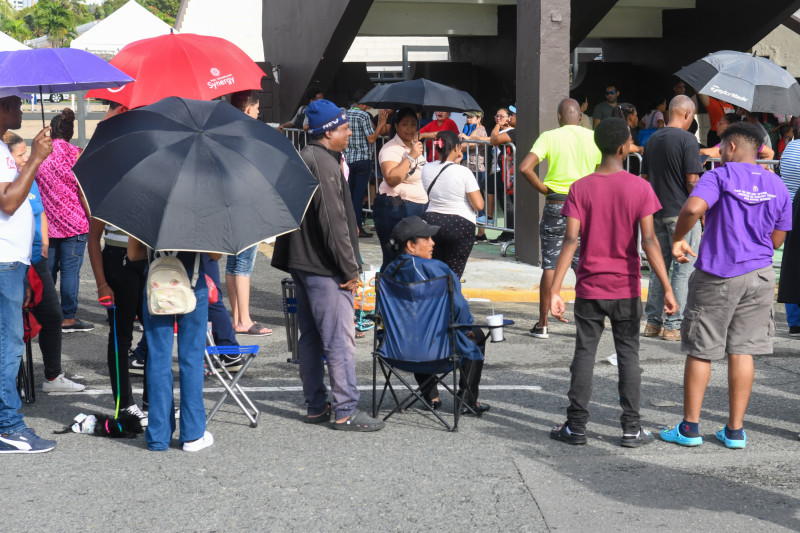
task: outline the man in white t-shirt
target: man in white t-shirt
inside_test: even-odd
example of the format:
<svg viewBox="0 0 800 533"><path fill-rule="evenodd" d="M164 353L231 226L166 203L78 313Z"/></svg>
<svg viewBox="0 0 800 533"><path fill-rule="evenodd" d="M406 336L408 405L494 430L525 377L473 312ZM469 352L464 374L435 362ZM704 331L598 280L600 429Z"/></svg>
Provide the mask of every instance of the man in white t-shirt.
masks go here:
<svg viewBox="0 0 800 533"><path fill-rule="evenodd" d="M40 165L52 150L52 140L49 136L49 128L45 128L34 139L30 158L21 173L17 172L16 164L5 143L0 143L0 329L3 333L0 337L0 453L38 453L50 451L56 446L56 442L39 438L31 429L26 427L20 410L21 402L16 386L16 380L24 348L22 310L26 293L25 282L28 268L30 264L34 231L34 216L28 198L35 175ZM21 99L15 90L0 89L0 137L8 130L20 128L22 118Z"/></svg>

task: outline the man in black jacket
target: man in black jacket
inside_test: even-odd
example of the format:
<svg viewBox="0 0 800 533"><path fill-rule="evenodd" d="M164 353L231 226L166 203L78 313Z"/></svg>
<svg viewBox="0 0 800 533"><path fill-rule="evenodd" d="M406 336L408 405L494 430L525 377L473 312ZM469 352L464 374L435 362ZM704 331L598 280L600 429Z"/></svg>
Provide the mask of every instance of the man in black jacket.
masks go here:
<svg viewBox="0 0 800 533"><path fill-rule="evenodd" d="M330 101L316 99L307 109L311 142L299 153L319 183L299 230L277 238L272 265L291 274L296 286L297 312L300 334L298 345L300 372L307 409L306 423L329 423L333 411L336 429L352 431L378 431L385 424L356 409L360 394L356 386L355 363L354 295L361 266L357 227L350 194L342 169L342 151L346 148L351 134L346 113ZM334 403L328 403L328 390L324 383L324 365L327 361Z"/></svg>

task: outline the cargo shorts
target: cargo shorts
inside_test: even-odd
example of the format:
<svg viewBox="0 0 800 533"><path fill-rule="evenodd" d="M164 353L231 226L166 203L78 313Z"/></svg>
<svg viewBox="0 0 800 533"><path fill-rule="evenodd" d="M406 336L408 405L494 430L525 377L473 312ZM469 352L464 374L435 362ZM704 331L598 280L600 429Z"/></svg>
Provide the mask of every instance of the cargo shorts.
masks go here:
<svg viewBox="0 0 800 533"><path fill-rule="evenodd" d="M771 354L773 350L772 342L775 332L773 303L776 283L774 269L770 266L729 278L721 278L696 268L689 278L688 296L681 329L681 347L688 355L707 360L719 360L730 354Z"/></svg>

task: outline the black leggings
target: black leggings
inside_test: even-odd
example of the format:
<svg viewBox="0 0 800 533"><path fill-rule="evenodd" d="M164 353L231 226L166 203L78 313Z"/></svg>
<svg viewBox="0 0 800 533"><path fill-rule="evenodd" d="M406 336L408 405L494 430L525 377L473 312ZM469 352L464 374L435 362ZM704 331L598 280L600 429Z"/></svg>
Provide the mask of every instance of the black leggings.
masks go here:
<svg viewBox="0 0 800 533"><path fill-rule="evenodd" d="M439 232L433 237L435 244L432 257L445 263L455 272L459 279L461 278L474 243L474 237L476 225L460 215L444 214L428 211L421 217L431 225L440 226Z"/></svg>
<svg viewBox="0 0 800 533"><path fill-rule="evenodd" d="M62 322L63 318L59 296L57 292L50 272L47 258L43 258L39 262L32 265L42 282L42 297L40 303L31 310L42 328L39 334L39 344L43 359L45 378L49 380L56 379L61 373L62 329Z"/></svg>
<svg viewBox="0 0 800 533"><path fill-rule="evenodd" d="M132 345L134 320L137 315L141 316L144 284L144 273L145 261L127 262L125 248L107 245L102 251L103 269L107 282L114 293L115 309L108 309L109 326L110 325L107 350L107 360L112 390L115 400L118 392L120 396L120 409L135 405L128 369L128 352ZM119 377L115 370L119 366ZM119 381L119 392L117 388L117 381Z"/></svg>

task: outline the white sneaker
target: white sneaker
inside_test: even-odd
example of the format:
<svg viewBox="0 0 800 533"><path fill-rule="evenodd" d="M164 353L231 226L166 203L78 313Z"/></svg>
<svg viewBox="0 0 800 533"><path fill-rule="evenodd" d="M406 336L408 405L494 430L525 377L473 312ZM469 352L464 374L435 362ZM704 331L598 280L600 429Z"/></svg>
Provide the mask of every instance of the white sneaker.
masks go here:
<svg viewBox="0 0 800 533"><path fill-rule="evenodd" d="M148 427L148 418L147 414L140 409L138 405L134 404L130 406L120 410L121 413L124 413L133 417L139 418L140 423L142 427Z"/></svg>
<svg viewBox="0 0 800 533"><path fill-rule="evenodd" d="M183 451L192 452L196 452L213 445L214 441L213 437L211 433L205 430L203 437L199 439L193 441L185 442L183 445Z"/></svg>
<svg viewBox="0 0 800 533"><path fill-rule="evenodd" d="M79 392L85 390L85 385L73 381L65 377L63 372L53 380L45 380L42 386L43 392Z"/></svg>

